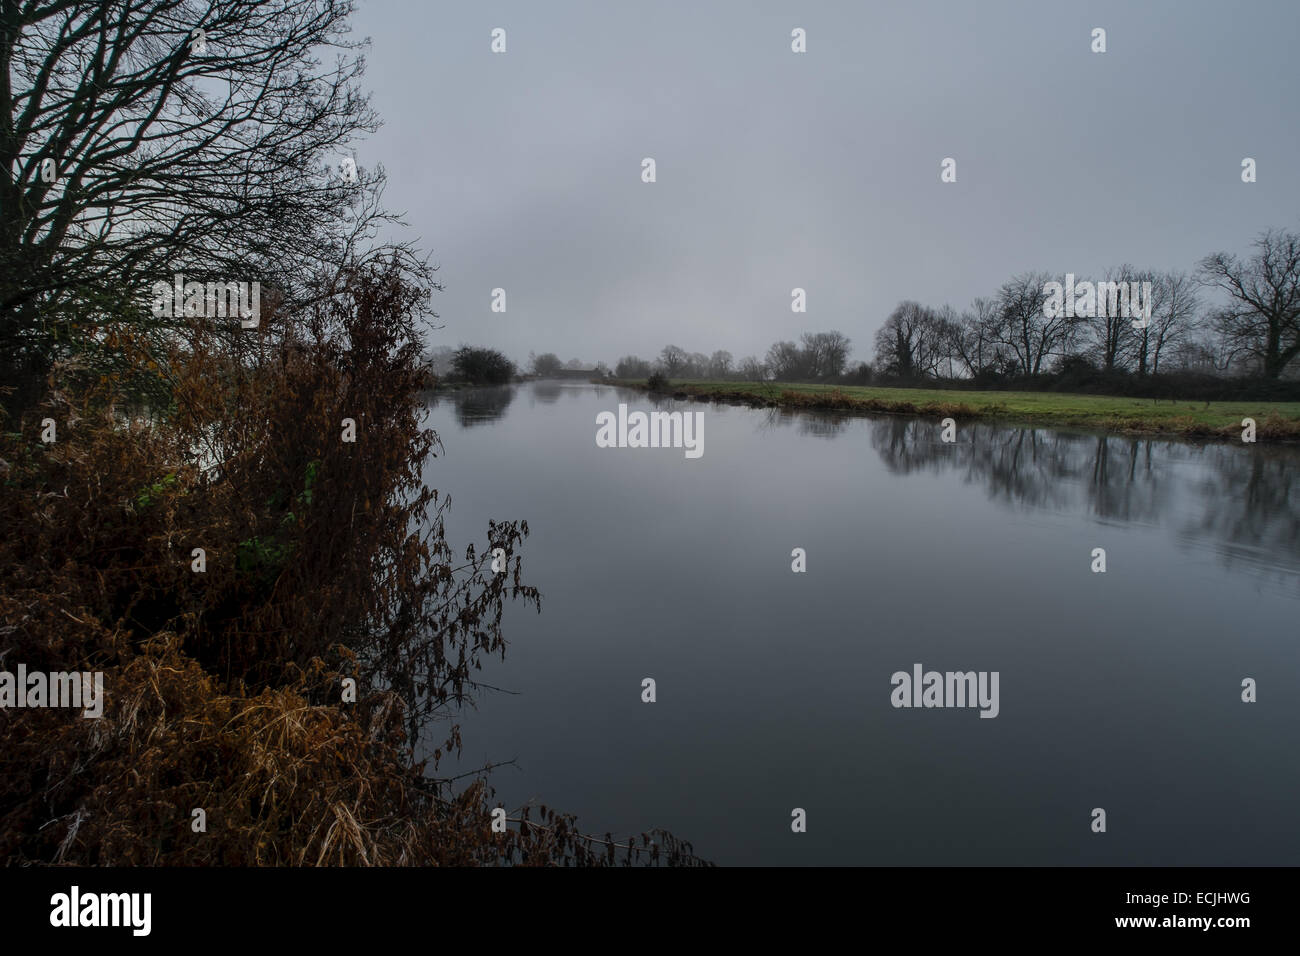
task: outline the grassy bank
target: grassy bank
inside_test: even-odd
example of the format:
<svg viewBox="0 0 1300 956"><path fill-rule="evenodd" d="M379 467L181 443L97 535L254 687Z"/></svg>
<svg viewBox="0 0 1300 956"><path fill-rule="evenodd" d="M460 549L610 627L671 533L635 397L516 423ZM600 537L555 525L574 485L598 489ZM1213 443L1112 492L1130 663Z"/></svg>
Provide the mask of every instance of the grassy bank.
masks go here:
<svg viewBox="0 0 1300 956"><path fill-rule="evenodd" d="M674 396L768 407L830 409L954 418L960 422L978 419L1017 424L1088 428L1126 434L1155 435L1241 440L1242 418L1254 418L1260 440L1300 440L1300 403L1250 401L1230 402L1191 402L1063 393L841 386L806 384L698 381L673 383L669 390ZM617 381L617 385L645 389L645 382Z"/></svg>

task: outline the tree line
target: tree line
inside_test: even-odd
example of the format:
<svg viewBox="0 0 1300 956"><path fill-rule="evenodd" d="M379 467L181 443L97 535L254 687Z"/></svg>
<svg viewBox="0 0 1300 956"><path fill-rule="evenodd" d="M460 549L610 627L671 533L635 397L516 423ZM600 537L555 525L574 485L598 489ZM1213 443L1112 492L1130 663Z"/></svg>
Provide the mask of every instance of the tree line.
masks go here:
<svg viewBox="0 0 1300 956"><path fill-rule="evenodd" d="M1095 384L1122 389L1160 380L1231 379L1270 383L1294 378L1300 353L1300 233L1271 229L1258 236L1245 257L1221 252L1203 258L1193 272L1142 270L1128 264L1107 270L1089 288L1090 307L1082 310L1051 308L1051 284L1066 278L1041 271L1024 272L1007 280L990 296L977 297L963 310L908 300L898 303L875 335L873 361L850 363L850 338L839 331L802 334L799 341L773 342L762 359L752 355L735 363L730 352L690 353L675 345L665 346L653 361L627 354L616 363L614 376L633 380L658 373L670 379L809 381L1035 385L1065 381L1076 386ZM1138 319L1114 306L1119 288L1143 288L1145 312Z"/></svg>
<svg viewBox="0 0 1300 956"><path fill-rule="evenodd" d="M847 372L851 341L848 336L838 331L801 334L799 342L781 341L771 346L762 360L752 355L735 362L731 351L719 350L709 355L688 352L676 345L665 346L654 361L648 361L633 355L624 356L615 364L614 375L618 378L640 378L658 372L671 379L706 379L759 381L771 379L789 381L837 379Z"/></svg>

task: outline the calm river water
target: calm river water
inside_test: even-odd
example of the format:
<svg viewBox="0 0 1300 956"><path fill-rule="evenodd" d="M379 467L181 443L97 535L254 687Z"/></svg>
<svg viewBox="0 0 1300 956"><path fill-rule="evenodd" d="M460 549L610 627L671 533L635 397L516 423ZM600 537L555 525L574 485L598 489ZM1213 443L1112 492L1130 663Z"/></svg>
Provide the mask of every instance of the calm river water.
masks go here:
<svg viewBox="0 0 1300 956"><path fill-rule="evenodd" d="M663 826L719 864L1070 864L1231 865L1300 863L1300 574L1300 448L1200 445L982 425L961 426L955 444L942 443L938 422L898 417L845 417L666 401L601 385L540 383L433 398L428 413L446 451L427 465L427 482L452 497L446 532L457 551L482 544L488 518L528 520L522 578L542 590L542 612L507 606L507 659L486 664L480 679L515 693L488 693L461 719L465 748L459 769L514 759L491 776L501 802L512 809L530 798L577 814L583 830L623 835ZM597 414L630 409L703 413L703 456L689 460L680 448L597 448ZM922 670L998 673L998 715L990 720L971 707L894 707L892 674ZM805 549L807 572L792 573L792 549ZM807 832L791 832L793 809L806 810ZM1242 702L1244 679L1257 681L1257 703ZM645 677L656 681L656 702L641 701ZM1106 810L1106 832L1093 832L1094 808ZM1095 548L1105 548L1106 573L1093 573Z"/></svg>

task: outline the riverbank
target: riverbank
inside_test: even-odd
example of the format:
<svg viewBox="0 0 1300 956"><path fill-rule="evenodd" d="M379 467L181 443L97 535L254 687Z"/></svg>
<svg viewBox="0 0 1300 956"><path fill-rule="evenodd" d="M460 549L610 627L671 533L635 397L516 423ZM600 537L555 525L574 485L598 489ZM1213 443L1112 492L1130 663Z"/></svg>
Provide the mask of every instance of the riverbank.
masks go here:
<svg viewBox="0 0 1300 956"><path fill-rule="evenodd" d="M1085 428L1132 435L1212 439L1241 441L1244 417L1255 420L1258 440L1300 441L1300 403L1246 401L1236 402L1195 402L1047 392L951 390L744 382L683 382L670 385L667 393L678 398L768 407L818 409L955 418L960 423L972 420L994 420L1008 424ZM610 384L649 391L645 382L618 380Z"/></svg>

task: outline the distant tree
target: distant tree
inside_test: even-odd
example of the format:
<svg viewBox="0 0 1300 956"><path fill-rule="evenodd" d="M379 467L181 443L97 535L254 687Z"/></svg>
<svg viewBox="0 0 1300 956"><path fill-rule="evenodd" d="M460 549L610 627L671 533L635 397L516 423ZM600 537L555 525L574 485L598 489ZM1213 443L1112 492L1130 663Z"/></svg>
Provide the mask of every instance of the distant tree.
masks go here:
<svg viewBox="0 0 1300 956"><path fill-rule="evenodd" d="M1265 378L1277 379L1300 352L1300 233L1269 229L1254 242L1254 255L1244 261L1226 253L1216 253L1201 260L1199 278L1203 285L1225 292L1230 298L1230 304L1216 311L1211 318L1213 326L1222 338L1231 358L1248 358Z"/></svg>
<svg viewBox="0 0 1300 956"><path fill-rule="evenodd" d="M1161 357L1168 349L1176 347L1194 333L1198 326L1201 303L1196 293L1196 280L1185 272L1163 272L1156 277L1152 315L1147 327L1138 331L1137 357L1139 374L1159 374Z"/></svg>
<svg viewBox="0 0 1300 956"><path fill-rule="evenodd" d="M707 376L713 379L727 379L731 377L733 370L732 366L733 360L732 354L725 350L717 350L709 357Z"/></svg>
<svg viewBox="0 0 1300 956"><path fill-rule="evenodd" d="M1213 375L1227 373L1233 361L1218 337L1205 336L1198 338L1187 338L1176 343L1172 350L1172 364L1175 369Z"/></svg>
<svg viewBox="0 0 1300 956"><path fill-rule="evenodd" d="M427 350L425 354L424 365L436 375L444 378L452 373L455 350L448 346L437 346Z"/></svg>
<svg viewBox="0 0 1300 956"><path fill-rule="evenodd" d="M808 377L804 351L792 341L779 341L769 347L765 363L767 370L776 381L797 381Z"/></svg>
<svg viewBox="0 0 1300 956"><path fill-rule="evenodd" d="M913 301L904 301L895 308L875 336L876 364L888 374L907 379L937 374L941 362L948 353L946 339L949 335L937 311Z"/></svg>
<svg viewBox="0 0 1300 956"><path fill-rule="evenodd" d="M679 347L674 345L667 345L660 352L660 362L664 373L671 378L679 375L687 360L687 353Z"/></svg>
<svg viewBox="0 0 1300 956"><path fill-rule="evenodd" d="M1091 367L1106 372L1127 369L1140 350L1144 329L1134 330L1134 316L1119 306L1124 303L1131 303L1129 292L1133 283L1150 283L1153 299L1160 291L1153 273L1140 271L1128 263L1106 270L1103 281L1096 283L1096 315L1077 318L1077 327L1081 335L1086 336L1085 348L1089 355Z"/></svg>
<svg viewBox="0 0 1300 956"><path fill-rule="evenodd" d="M841 375L847 366L851 350L851 339L837 329L821 334L826 365L827 375L834 377Z"/></svg>
<svg viewBox="0 0 1300 956"><path fill-rule="evenodd" d="M957 364L960 360L957 347L962 335L961 317L952 306L946 304L935 310L934 317L935 330L936 374L950 379L957 377Z"/></svg>
<svg viewBox="0 0 1300 956"><path fill-rule="evenodd" d="M977 297L972 301L971 306L958 317L955 327L950 327L947 331L949 339L946 349L950 356L960 361L966 374L972 377L980 377L999 372L1003 368L1004 348L998 344L998 328L999 320L997 304L993 298Z"/></svg>
<svg viewBox="0 0 1300 956"><path fill-rule="evenodd" d="M652 366L650 362L633 355L628 355L619 359L614 370L615 376L620 379L635 379L646 378L651 374Z"/></svg>
<svg viewBox="0 0 1300 956"><path fill-rule="evenodd" d="M870 363L864 362L860 362L846 371L845 377L850 383L858 385L870 385L874 379L874 371Z"/></svg>
<svg viewBox="0 0 1300 956"><path fill-rule="evenodd" d="M810 379L820 379L826 376L825 360L819 335L814 333L802 333L799 342L799 364L802 370L802 377Z"/></svg>
<svg viewBox="0 0 1300 956"><path fill-rule="evenodd" d="M898 304L875 335L875 362L885 373L907 378L916 374L915 350L923 318L923 307L918 303L909 301Z"/></svg>
<svg viewBox="0 0 1300 956"><path fill-rule="evenodd" d="M556 354L547 352L531 358L531 369L533 374L544 377L555 376L563 367L561 361Z"/></svg>
<svg viewBox="0 0 1300 956"><path fill-rule="evenodd" d="M1044 314L1047 295L1043 286L1052 279L1048 273L1027 272L1012 278L1000 288L997 298L998 317L997 336L999 343L1007 347L1019 372L1028 375L1041 374L1048 359L1065 353L1072 345L1077 334L1078 320L1063 314L1051 317Z"/></svg>
<svg viewBox="0 0 1300 956"><path fill-rule="evenodd" d="M461 347L455 352L453 360L453 370L457 376L473 384L503 384L511 381L517 372L514 364L499 351L487 348Z"/></svg>
<svg viewBox="0 0 1300 956"><path fill-rule="evenodd" d="M752 382L763 381L768 377L768 369L759 359L753 356L747 356L741 360L738 366L738 374L743 380Z"/></svg>
<svg viewBox="0 0 1300 956"><path fill-rule="evenodd" d="M804 333L801 337L804 370L808 377L819 379L839 377L846 366L850 349L850 339L842 333L837 331L816 333Z"/></svg>
<svg viewBox="0 0 1300 956"><path fill-rule="evenodd" d="M586 367L584 363L581 359L575 357L570 359L565 364L565 368L572 370L580 370Z"/></svg>

